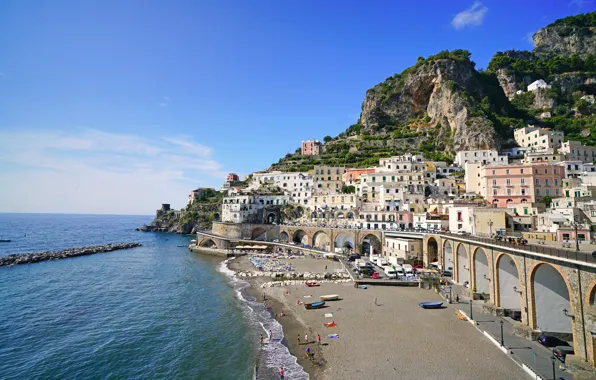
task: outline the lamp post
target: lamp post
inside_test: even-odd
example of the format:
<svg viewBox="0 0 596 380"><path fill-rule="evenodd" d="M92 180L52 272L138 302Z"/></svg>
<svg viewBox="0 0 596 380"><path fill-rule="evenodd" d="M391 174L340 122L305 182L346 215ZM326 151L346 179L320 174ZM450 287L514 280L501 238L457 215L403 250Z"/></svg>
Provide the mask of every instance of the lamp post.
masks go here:
<svg viewBox="0 0 596 380"><path fill-rule="evenodd" d="M503 325L503 320L500 320L500 326L501 336L501 340L500 342L502 347L504 346L504 342Z"/></svg>
<svg viewBox="0 0 596 380"><path fill-rule="evenodd" d="M578 234L578 230L579 222L577 221L577 217L575 217L574 220L575 239L576 245L576 251L578 251L580 250L579 245Z"/></svg>
<svg viewBox="0 0 596 380"><path fill-rule="evenodd" d="M556 380L556 376L555 361L556 360L554 355L554 351L553 349L551 358L552 366L552 372L553 376L552 379L555 380Z"/></svg>
<svg viewBox="0 0 596 380"><path fill-rule="evenodd" d="M469 302L470 306L470 319L473 320L473 311L472 306L473 302L472 304L473 301L470 298Z"/></svg>
<svg viewBox="0 0 596 380"><path fill-rule="evenodd" d="M489 231L489 237L493 238L492 237L492 231L493 221L491 220L488 221Z"/></svg>

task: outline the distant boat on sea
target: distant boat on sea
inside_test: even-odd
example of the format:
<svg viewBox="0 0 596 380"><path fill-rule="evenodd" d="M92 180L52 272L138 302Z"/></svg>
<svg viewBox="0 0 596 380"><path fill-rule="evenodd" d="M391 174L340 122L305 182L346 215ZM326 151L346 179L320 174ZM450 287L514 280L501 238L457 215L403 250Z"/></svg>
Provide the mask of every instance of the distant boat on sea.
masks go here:
<svg viewBox="0 0 596 380"><path fill-rule="evenodd" d="M0 239L0 243L7 243L12 241L9 239Z"/></svg>

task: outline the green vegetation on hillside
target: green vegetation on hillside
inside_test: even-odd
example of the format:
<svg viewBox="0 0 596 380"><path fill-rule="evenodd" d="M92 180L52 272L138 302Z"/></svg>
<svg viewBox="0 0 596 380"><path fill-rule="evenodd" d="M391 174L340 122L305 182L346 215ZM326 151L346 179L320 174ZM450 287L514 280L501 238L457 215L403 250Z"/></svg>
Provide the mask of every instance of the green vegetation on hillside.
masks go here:
<svg viewBox="0 0 596 380"><path fill-rule="evenodd" d="M581 14L567 17L559 19L548 25L547 27L559 26L560 27L572 27L579 28L596 27L596 12L590 12L592 13Z"/></svg>
<svg viewBox="0 0 596 380"><path fill-rule="evenodd" d="M584 58L577 55L565 56L567 55L555 55L548 57L539 57L535 56L534 59L524 59L520 57L513 57L507 54L508 52L503 53L499 52L491 59L487 69L488 72L495 72L499 69L507 69L515 75L516 79L521 80L526 76L535 79L543 79L550 81L554 75L571 72L579 72L596 73L596 55L591 54Z"/></svg>

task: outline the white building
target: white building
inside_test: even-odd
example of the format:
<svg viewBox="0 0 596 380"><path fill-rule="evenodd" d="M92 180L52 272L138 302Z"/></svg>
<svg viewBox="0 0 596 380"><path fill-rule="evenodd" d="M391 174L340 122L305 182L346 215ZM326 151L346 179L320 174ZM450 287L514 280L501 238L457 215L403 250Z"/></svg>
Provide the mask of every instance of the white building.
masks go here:
<svg viewBox="0 0 596 380"><path fill-rule="evenodd" d="M286 195L256 195L240 194L242 195L228 196L223 198L222 211L222 221L225 222L235 223L254 222L259 215L259 210L274 206L282 206L289 203L289 197ZM261 219L261 221L268 221L272 223L270 215L264 215ZM272 217L276 217L274 213Z"/></svg>
<svg viewBox="0 0 596 380"><path fill-rule="evenodd" d="M596 147L583 145L578 141L568 141L563 143L561 148L559 149L559 153L564 154L566 160L575 161L580 161L584 162L589 163L596 161Z"/></svg>
<svg viewBox="0 0 596 380"><path fill-rule="evenodd" d="M457 153L455 157L454 164L462 166L468 162L479 162L483 164L489 164L504 165L508 164L508 155L501 155L495 150L473 150L471 151L461 151Z"/></svg>
<svg viewBox="0 0 596 380"><path fill-rule="evenodd" d="M528 91L535 91L542 88L543 89L550 89L551 87L551 85L547 84L547 82L542 79L539 79L529 85L528 86Z"/></svg>
<svg viewBox="0 0 596 380"><path fill-rule="evenodd" d="M470 207L450 207L449 210L449 231L453 233L454 232L463 232L472 233L471 218L473 209Z"/></svg>
<svg viewBox="0 0 596 380"><path fill-rule="evenodd" d="M313 179L309 173L295 172L285 172L276 171L272 172L259 172L253 173L253 179L249 186L249 189L258 189L270 185L277 186L289 196L292 203L303 205L307 204L312 195Z"/></svg>
<svg viewBox="0 0 596 380"><path fill-rule="evenodd" d="M560 131L555 131L548 129L529 126L523 128L519 128L514 131L514 136L515 140L520 147L526 147L535 151L547 149L557 149L561 147L564 139L564 133Z"/></svg>
<svg viewBox="0 0 596 380"><path fill-rule="evenodd" d="M422 244L421 240L404 238L392 237L385 235L385 245L383 248L383 256L388 257L396 257L401 259L406 260L413 257L422 257Z"/></svg>

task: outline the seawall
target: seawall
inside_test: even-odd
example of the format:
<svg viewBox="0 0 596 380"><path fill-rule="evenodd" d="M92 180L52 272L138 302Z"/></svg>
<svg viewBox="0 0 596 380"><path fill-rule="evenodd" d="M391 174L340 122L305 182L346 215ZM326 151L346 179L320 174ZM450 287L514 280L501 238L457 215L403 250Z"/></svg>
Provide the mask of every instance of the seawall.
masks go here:
<svg viewBox="0 0 596 380"><path fill-rule="evenodd" d="M129 249L141 246L143 244L137 243L118 243L114 244L110 244L67 249L59 251L51 251L35 253L21 254L12 254L4 257L0 257L0 266L8 266L34 263L43 261L64 259L74 257L83 256L125 249Z"/></svg>

